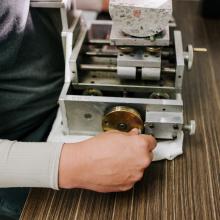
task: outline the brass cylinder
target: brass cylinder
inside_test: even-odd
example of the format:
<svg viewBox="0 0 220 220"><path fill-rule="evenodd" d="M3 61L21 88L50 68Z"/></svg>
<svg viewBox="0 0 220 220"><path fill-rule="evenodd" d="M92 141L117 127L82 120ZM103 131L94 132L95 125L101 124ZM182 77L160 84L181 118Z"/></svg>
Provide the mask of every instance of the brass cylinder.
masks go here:
<svg viewBox="0 0 220 220"><path fill-rule="evenodd" d="M102 121L102 125L103 131L118 130L124 132L128 132L134 128L136 128L142 131L144 127L144 123L139 112L132 108L124 106L117 106L108 110L104 116Z"/></svg>

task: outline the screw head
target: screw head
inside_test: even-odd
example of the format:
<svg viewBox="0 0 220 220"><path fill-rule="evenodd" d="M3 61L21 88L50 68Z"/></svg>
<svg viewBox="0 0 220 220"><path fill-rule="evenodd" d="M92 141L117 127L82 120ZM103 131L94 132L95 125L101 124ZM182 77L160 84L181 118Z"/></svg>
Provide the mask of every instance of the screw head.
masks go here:
<svg viewBox="0 0 220 220"><path fill-rule="evenodd" d="M176 125L173 125L173 129L176 130L180 129L179 128L178 124L174 124Z"/></svg>

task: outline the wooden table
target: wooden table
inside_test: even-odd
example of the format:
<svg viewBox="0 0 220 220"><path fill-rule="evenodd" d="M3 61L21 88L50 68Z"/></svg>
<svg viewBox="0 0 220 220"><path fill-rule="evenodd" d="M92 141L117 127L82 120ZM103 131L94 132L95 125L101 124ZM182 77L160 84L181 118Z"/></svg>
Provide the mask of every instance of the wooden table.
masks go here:
<svg viewBox="0 0 220 220"><path fill-rule="evenodd" d="M184 155L171 162L168 161L156 162L147 170L143 180L137 184L133 190L123 193L101 194L84 190L58 191L43 189L34 189L30 194L23 211L21 219L25 220L36 219L75 219L104 220L113 219L117 220L140 219L154 220L163 219L196 219L200 220L205 219L211 220L220 219L220 105L220 20L205 20L198 16L198 4L194 2L185 2L179 1L174 3L175 15L179 27L183 32L184 43L191 43L196 47L207 47L209 52L206 54L196 54L194 66L192 72L186 73L184 81L185 121L195 119L197 123L197 130L196 135L191 137L186 136L184 143Z"/></svg>

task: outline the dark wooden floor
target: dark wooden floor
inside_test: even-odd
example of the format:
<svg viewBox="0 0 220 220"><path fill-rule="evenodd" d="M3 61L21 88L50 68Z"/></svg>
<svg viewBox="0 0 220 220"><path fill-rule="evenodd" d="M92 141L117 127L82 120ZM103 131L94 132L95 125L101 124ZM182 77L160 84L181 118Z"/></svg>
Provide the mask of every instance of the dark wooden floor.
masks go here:
<svg viewBox="0 0 220 220"><path fill-rule="evenodd" d="M197 132L195 136L191 137L185 137L184 146L184 155L171 162L165 161L154 163L147 171L142 181L137 184L133 190L124 193L102 194L82 190L62 191L57 192L50 190L40 189L36 189L32 191L27 202L21 219L25 220L34 219L80 219L98 220L113 219L117 220L138 219L156 220L161 219L172 219L183 220L181 219L215 220L220 219L220 20L205 20L198 16L198 4L194 3L177 1L174 5L175 11L175 16L179 27L183 32L184 43L191 43L196 47L207 47L209 51L208 54L196 54L193 71L185 75L184 84L185 120L195 119L197 122Z"/></svg>

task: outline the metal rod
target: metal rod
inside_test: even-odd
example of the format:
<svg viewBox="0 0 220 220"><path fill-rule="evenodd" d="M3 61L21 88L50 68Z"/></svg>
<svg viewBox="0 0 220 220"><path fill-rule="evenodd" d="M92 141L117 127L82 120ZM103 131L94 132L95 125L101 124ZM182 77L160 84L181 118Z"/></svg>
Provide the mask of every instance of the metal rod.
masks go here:
<svg viewBox="0 0 220 220"><path fill-rule="evenodd" d="M161 70L162 73L170 73L175 74L176 73L176 69L175 68L163 67Z"/></svg>
<svg viewBox="0 0 220 220"><path fill-rule="evenodd" d="M114 52L110 52L108 53L100 51L88 51L87 50L86 55L90 56L94 56L105 57L105 56L108 57L117 57L118 53L118 51ZM171 56L170 51L163 51L161 52L162 56L162 57L166 58L170 56L170 54Z"/></svg>
<svg viewBox="0 0 220 220"><path fill-rule="evenodd" d="M193 48L194 52L208 52L207 48L194 48L194 50Z"/></svg>
<svg viewBox="0 0 220 220"><path fill-rule="evenodd" d="M104 65L88 64L81 64L80 66L81 70L97 71L105 71L116 72L117 70L117 66L113 65Z"/></svg>
<svg viewBox="0 0 220 220"><path fill-rule="evenodd" d="M170 52L168 51L162 51L161 53L162 57L169 57L170 56Z"/></svg>
<svg viewBox="0 0 220 220"><path fill-rule="evenodd" d="M86 55L91 56L106 57L117 57L118 53L117 52L115 53L110 53L98 52L92 51L88 51L87 50Z"/></svg>
<svg viewBox="0 0 220 220"><path fill-rule="evenodd" d="M115 65L102 65L98 64L100 65L92 64L81 64L80 67L81 70L94 71L105 71L116 72L117 70L117 66ZM176 73L176 69L174 68L163 67L161 70L162 73L170 73L174 74Z"/></svg>
<svg viewBox="0 0 220 220"><path fill-rule="evenodd" d="M90 39L88 42L88 43L93 44L110 44L110 40L106 39Z"/></svg>

